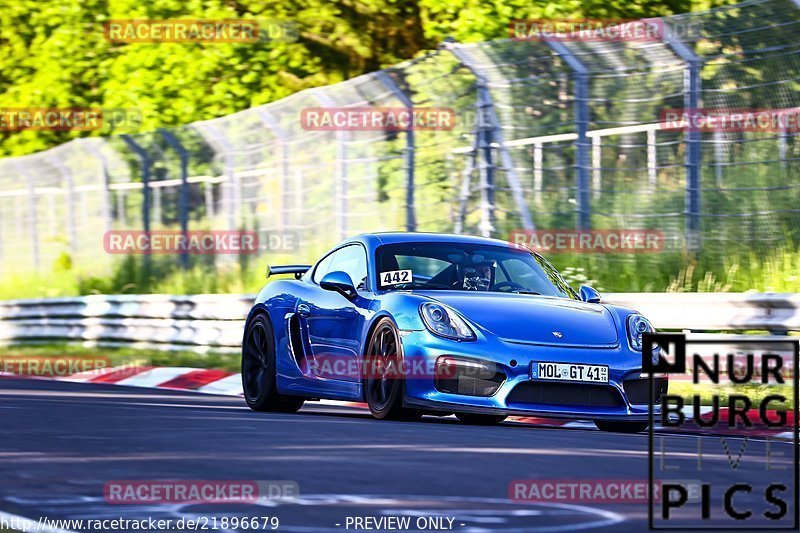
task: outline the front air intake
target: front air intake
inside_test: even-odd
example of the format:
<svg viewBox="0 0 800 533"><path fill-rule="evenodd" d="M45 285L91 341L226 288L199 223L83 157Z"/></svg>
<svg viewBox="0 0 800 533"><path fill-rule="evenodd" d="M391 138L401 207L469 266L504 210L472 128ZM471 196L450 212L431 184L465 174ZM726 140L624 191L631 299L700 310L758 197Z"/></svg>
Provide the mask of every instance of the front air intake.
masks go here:
<svg viewBox="0 0 800 533"><path fill-rule="evenodd" d="M649 403L650 399L650 392L648 386L650 379L631 379L623 381L623 388L630 404L635 405L645 405ZM667 393L668 385L668 380L664 378L653 378L654 390L653 396L655 405L660 405L662 396Z"/></svg>
<svg viewBox="0 0 800 533"><path fill-rule="evenodd" d="M621 407L625 405L622 397L618 390L611 386L527 381L516 386L507 397L506 404L511 407L515 404L522 406L535 405L581 407Z"/></svg>
<svg viewBox="0 0 800 533"><path fill-rule="evenodd" d="M436 363L436 372L434 382L436 388L440 392L473 396L487 397L494 395L506 379L506 374L494 364L488 362L444 356L439 358Z"/></svg>

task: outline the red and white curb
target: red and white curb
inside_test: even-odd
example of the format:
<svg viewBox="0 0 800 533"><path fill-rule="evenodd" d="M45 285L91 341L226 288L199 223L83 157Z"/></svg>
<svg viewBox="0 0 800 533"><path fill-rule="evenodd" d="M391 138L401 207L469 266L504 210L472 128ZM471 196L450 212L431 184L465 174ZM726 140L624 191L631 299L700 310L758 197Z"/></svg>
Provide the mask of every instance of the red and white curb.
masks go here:
<svg viewBox="0 0 800 533"><path fill-rule="evenodd" d="M241 374L217 369L200 369L188 367L176 367L122 366L102 369L60 377L36 378L83 383L97 383L169 390L190 391L201 393L231 396L243 396ZM686 424L674 429L657 426L659 432L687 434L706 434L756 437L792 441L793 431L779 431L785 428L772 428L762 425L755 425L750 429L714 427L713 431L690 424ZM592 421L560 419L532 416L511 417L511 420L537 426L584 429L596 429ZM326 400L320 400L317 404L366 409L366 403ZM701 407L701 417L709 420L712 411L711 407ZM690 406L682 410L687 420L693 418L693 408ZM727 420L728 408L719 408L719 420ZM787 427L791 427L794 422L791 410L787 415ZM0 372L0 376L19 377L12 373ZM771 417L775 413L767 412Z"/></svg>

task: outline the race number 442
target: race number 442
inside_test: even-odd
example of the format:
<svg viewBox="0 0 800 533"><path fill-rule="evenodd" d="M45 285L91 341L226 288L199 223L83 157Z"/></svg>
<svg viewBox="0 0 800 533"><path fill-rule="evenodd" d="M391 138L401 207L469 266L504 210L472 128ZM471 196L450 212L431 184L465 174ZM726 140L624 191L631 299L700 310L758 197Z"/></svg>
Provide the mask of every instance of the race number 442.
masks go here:
<svg viewBox="0 0 800 533"><path fill-rule="evenodd" d="M395 271L388 271L380 273L380 282L381 286L388 286L407 283L412 283L412 270L397 270Z"/></svg>

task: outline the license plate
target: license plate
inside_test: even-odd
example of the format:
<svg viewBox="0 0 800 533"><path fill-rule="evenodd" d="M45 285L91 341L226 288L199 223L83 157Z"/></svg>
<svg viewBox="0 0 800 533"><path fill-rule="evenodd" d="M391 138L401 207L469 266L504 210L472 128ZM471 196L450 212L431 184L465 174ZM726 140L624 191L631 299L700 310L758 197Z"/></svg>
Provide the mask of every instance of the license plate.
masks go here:
<svg viewBox="0 0 800 533"><path fill-rule="evenodd" d="M531 362L531 379L587 382L598 383L608 383L608 365L597 365L566 363L540 362Z"/></svg>

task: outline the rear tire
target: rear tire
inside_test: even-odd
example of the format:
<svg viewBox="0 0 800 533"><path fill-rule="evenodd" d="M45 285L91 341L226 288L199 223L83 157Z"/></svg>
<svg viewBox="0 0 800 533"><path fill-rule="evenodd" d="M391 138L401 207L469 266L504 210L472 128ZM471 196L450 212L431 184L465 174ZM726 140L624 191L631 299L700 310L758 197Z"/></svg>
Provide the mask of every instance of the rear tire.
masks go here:
<svg viewBox="0 0 800 533"><path fill-rule="evenodd" d="M505 420L508 417L504 415L489 415L466 413L455 413L456 416L461 423L472 425L480 425L487 426L499 424Z"/></svg>
<svg viewBox="0 0 800 533"><path fill-rule="evenodd" d="M304 402L303 398L280 395L277 390L276 379L276 356L274 332L270 321L266 315L258 314L250 321L245 330L242 346L242 361L241 372L244 397L247 404L253 411L295 413L301 408Z"/></svg>
<svg viewBox="0 0 800 533"><path fill-rule="evenodd" d="M649 422L629 422L619 421L595 420L594 423L597 428L602 431L625 433L638 433L646 431L649 426Z"/></svg>
<svg viewBox="0 0 800 533"><path fill-rule="evenodd" d="M378 419L409 420L419 420L422 414L419 410L403 408L403 403L405 388L404 377L401 372L402 354L402 346L398 332L391 319L382 317L378 322L373 331L367 344L364 361L366 370L364 374L363 383L365 401L374 417Z"/></svg>

